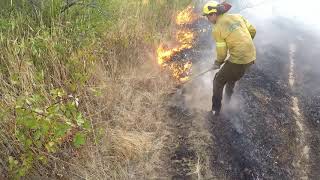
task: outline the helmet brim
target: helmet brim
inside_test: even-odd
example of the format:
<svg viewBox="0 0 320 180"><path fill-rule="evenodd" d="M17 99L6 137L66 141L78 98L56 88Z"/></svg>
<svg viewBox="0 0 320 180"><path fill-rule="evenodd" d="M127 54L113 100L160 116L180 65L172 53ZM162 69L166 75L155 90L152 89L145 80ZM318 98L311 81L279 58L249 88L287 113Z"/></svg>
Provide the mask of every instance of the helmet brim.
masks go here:
<svg viewBox="0 0 320 180"><path fill-rule="evenodd" d="M226 2L224 2L220 4L224 5L225 11L224 13L228 12L232 7L232 5Z"/></svg>

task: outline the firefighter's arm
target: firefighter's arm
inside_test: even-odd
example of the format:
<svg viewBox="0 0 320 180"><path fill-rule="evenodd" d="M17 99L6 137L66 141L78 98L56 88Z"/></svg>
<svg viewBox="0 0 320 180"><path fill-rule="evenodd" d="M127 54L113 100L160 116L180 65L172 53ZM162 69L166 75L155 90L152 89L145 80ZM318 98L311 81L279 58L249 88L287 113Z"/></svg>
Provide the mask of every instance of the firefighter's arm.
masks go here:
<svg viewBox="0 0 320 180"><path fill-rule="evenodd" d="M250 34L253 40L256 34L256 30L254 26L250 23L249 22L249 21L242 17Z"/></svg>
<svg viewBox="0 0 320 180"><path fill-rule="evenodd" d="M215 30L213 33L213 36L215 40L216 44L216 51L217 57L215 63L215 64L219 65L223 64L227 56L228 49L227 45L225 41L221 36L221 34L219 30Z"/></svg>

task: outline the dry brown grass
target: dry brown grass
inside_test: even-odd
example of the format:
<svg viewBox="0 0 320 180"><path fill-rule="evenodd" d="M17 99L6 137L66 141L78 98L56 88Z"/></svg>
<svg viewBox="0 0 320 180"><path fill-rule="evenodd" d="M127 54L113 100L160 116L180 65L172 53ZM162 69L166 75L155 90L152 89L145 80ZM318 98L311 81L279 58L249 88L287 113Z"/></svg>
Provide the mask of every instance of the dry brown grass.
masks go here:
<svg viewBox="0 0 320 180"><path fill-rule="evenodd" d="M92 117L93 125L97 131L101 131L100 133L96 132L97 143L86 147L81 153L80 158L75 158L71 161L83 168L76 168L72 170L81 176L87 179L147 179L151 177L160 177L161 175L157 170L163 165L160 158L162 147L163 149L166 132L166 114L164 106L166 97L171 91L173 87L172 81L165 75L160 73L156 64L152 62L143 65L138 69L131 71L126 75L121 75L119 79L113 80L107 78L105 74L96 73L98 77L106 77L100 82L105 82L99 88L102 93L102 95L96 99L95 103L100 104L93 110L92 114L97 114ZM97 72L103 73L107 71L97 69Z"/></svg>
<svg viewBox="0 0 320 180"><path fill-rule="evenodd" d="M128 44L120 44L117 39L123 39L123 38L106 35L106 43L101 43L101 48L108 49L112 53L101 54L99 63L96 64L94 73L87 88L80 99L80 104L87 113L92 124L93 130L92 143L86 146L79 152L68 160L72 165L57 160L57 163L61 165L52 171L63 177L76 179L80 178L87 179L148 179L151 177L158 178L163 175L158 170L162 168L163 164L161 159L161 155L167 130L166 108L164 107L167 95L172 92L174 86L174 82L166 72L162 72L155 60L154 48L149 47L137 36ZM122 36L123 32L117 35Z"/></svg>

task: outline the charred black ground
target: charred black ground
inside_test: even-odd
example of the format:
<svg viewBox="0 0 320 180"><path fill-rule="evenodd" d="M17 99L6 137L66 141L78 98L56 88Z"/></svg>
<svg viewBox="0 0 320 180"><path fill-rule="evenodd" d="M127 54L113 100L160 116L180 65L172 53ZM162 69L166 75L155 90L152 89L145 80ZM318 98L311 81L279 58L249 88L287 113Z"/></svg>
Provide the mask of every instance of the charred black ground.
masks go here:
<svg viewBox="0 0 320 180"><path fill-rule="evenodd" d="M269 37L281 37L281 39L267 40L272 43L263 42L263 33L256 41L258 58L255 64L237 85L234 98L238 100L239 106L231 108L226 105L220 117L212 117L205 111L199 109L196 114L184 102L186 89L191 87L181 86L179 91L172 97L172 101L177 102L174 106L169 107L172 131L176 136L173 141L178 143L171 151L171 169L172 179L197 179L192 173L190 164L194 164L197 159L194 149L188 140L193 127L192 123L194 119L199 116L206 119L212 139L213 144L208 144L212 175L207 179L300 179L304 178L313 179L320 179L320 128L320 75L319 71L320 63L318 59L320 52L306 47L305 43L310 40L311 44L317 44L320 38L312 35L303 29L289 27L288 24L276 21L269 24L279 30ZM212 48L210 32L206 31L199 34L197 44L194 49L183 53L188 56L200 67L203 47ZM300 131L297 124L296 111L293 107L293 98L297 98L301 121L305 126L304 132ZM302 155L301 148L303 144L311 148L308 153L309 161L297 166L297 161ZM292 88L289 82L290 70L294 73L295 83ZM197 87L203 85L200 81L194 81L191 86ZM294 66L290 69L290 59L294 58ZM205 22L201 21L196 27L204 27ZM296 47L294 52L290 49L291 45Z"/></svg>

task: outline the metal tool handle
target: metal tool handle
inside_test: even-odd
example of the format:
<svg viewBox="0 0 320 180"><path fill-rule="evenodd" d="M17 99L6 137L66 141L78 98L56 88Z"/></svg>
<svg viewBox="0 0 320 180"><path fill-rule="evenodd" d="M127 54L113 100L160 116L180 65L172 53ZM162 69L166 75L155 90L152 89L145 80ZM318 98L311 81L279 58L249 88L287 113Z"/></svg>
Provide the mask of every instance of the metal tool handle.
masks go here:
<svg viewBox="0 0 320 180"><path fill-rule="evenodd" d="M183 84L187 84L187 83L192 81L197 78L202 76L211 71L216 71L219 69L213 70L215 69L211 68L203 72L198 74L195 76L184 82L183 83Z"/></svg>

